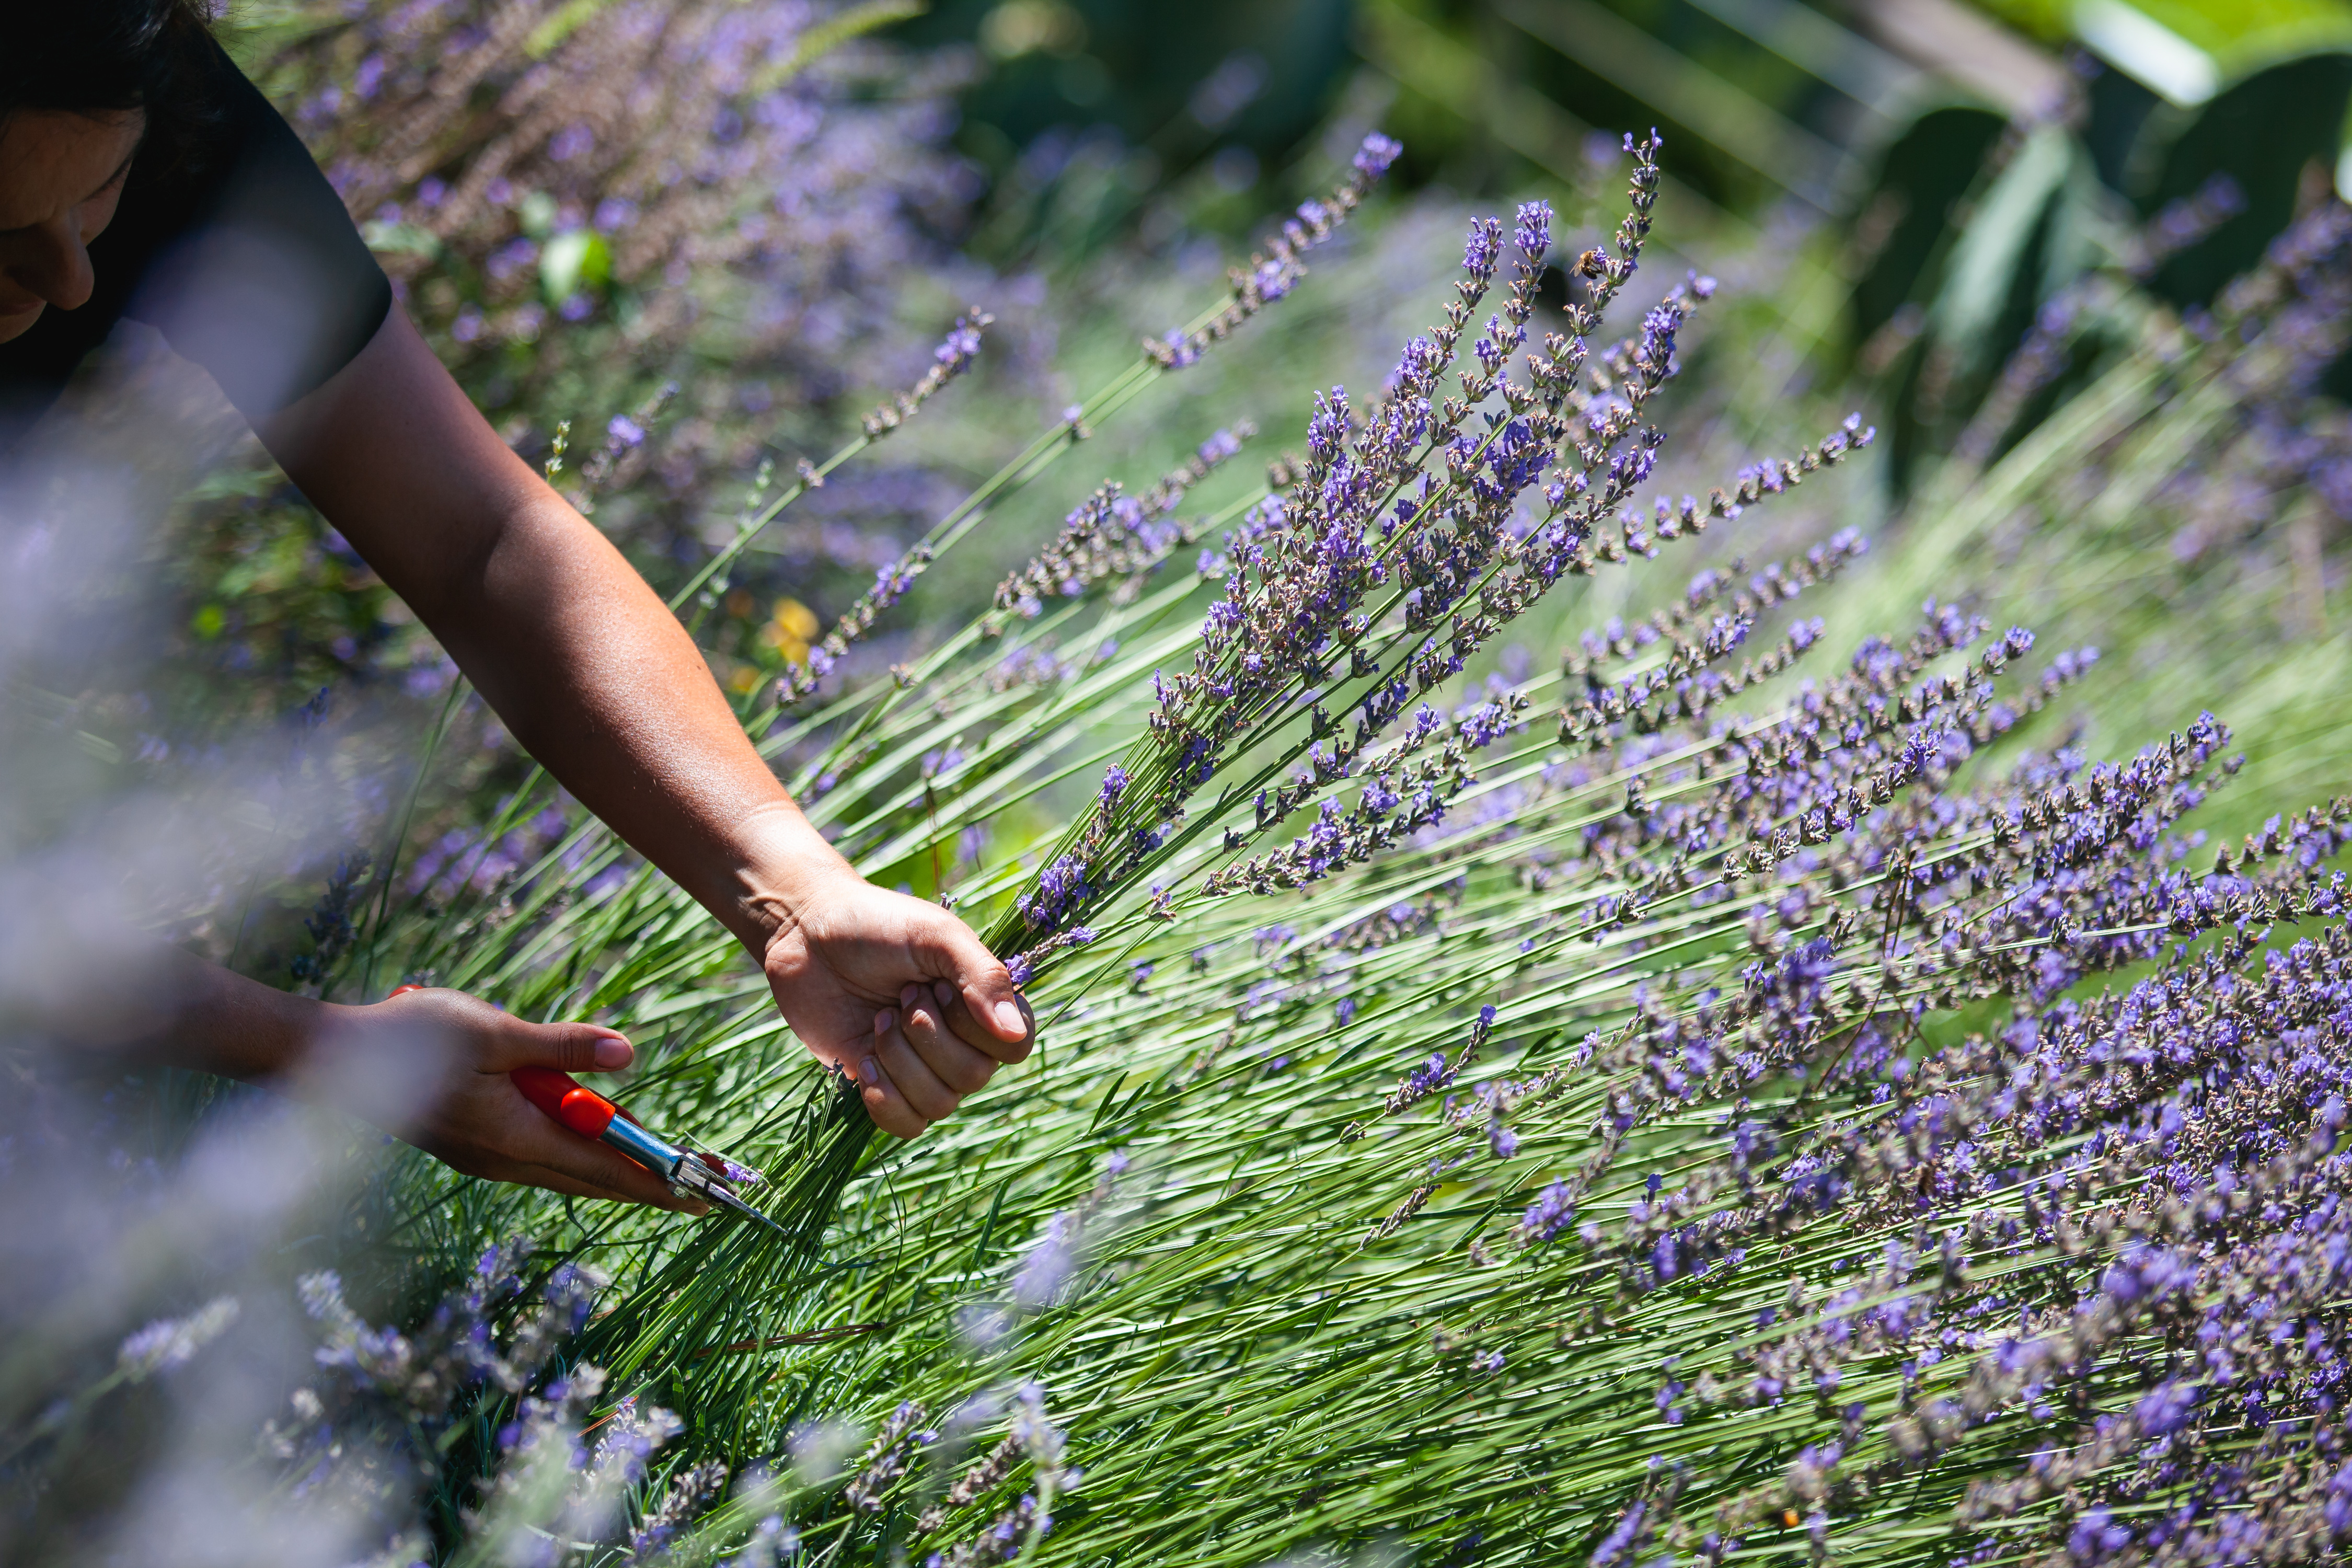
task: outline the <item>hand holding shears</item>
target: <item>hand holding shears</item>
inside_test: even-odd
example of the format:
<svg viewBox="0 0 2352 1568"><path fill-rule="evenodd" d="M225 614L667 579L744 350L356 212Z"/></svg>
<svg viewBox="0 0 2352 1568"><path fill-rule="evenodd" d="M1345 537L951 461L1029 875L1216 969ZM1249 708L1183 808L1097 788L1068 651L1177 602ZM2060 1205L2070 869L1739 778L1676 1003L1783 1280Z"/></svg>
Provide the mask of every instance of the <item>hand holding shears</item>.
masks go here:
<svg viewBox="0 0 2352 1568"><path fill-rule="evenodd" d="M613 1100L580 1084L556 1062L588 1071L626 1067L634 1052L615 1032L591 1025L530 1025L464 994L404 984L376 1005L389 1015L415 1014L415 1024L457 1038L459 1049L441 1089L418 1127L400 1131L403 1137L466 1173L580 1194L624 1199L697 1212L716 1202L782 1232L782 1227L742 1201L735 1188L758 1183L760 1173L718 1155L694 1150L649 1131Z"/></svg>

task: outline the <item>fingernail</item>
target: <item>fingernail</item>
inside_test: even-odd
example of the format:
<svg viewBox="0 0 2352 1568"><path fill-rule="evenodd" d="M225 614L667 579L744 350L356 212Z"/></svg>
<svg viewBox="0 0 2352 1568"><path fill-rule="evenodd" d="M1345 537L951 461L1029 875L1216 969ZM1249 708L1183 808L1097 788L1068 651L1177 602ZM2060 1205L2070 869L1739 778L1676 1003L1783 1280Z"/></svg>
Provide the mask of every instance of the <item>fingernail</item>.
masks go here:
<svg viewBox="0 0 2352 1568"><path fill-rule="evenodd" d="M629 1065L634 1056L633 1047L625 1040L609 1037L598 1039L593 1051L593 1062L599 1069L616 1069Z"/></svg>
<svg viewBox="0 0 2352 1568"><path fill-rule="evenodd" d="M861 1064L862 1073L866 1083L871 1087L878 1087L883 1079L877 1059L870 1055L864 1058Z"/></svg>
<svg viewBox="0 0 2352 1568"><path fill-rule="evenodd" d="M932 994L937 1003L943 1010L950 1006L955 999L954 989L947 982L939 982L932 984Z"/></svg>
<svg viewBox="0 0 2352 1568"><path fill-rule="evenodd" d="M999 1025L1004 1033L1016 1038L1025 1032L1025 1022L1018 1006L1010 1002L1001 1002L995 1005L994 1013Z"/></svg>
<svg viewBox="0 0 2352 1568"><path fill-rule="evenodd" d="M902 1008L911 1008L922 994L922 989L918 985L911 984L903 988L900 994L900 1005Z"/></svg>
<svg viewBox="0 0 2352 1568"><path fill-rule="evenodd" d="M886 1008L876 1016L875 1029L877 1035L886 1034L894 1027L898 1020L896 1010Z"/></svg>

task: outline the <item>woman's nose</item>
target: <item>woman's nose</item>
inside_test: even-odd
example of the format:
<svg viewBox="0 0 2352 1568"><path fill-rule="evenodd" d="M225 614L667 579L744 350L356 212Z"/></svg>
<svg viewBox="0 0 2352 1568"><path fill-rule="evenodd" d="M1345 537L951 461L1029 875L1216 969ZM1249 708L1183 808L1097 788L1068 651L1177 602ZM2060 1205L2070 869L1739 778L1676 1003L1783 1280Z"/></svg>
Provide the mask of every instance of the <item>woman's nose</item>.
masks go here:
<svg viewBox="0 0 2352 1568"><path fill-rule="evenodd" d="M78 213L68 213L27 231L19 231L5 267L11 281L56 308L69 310L85 304L95 291L94 270L81 234Z"/></svg>

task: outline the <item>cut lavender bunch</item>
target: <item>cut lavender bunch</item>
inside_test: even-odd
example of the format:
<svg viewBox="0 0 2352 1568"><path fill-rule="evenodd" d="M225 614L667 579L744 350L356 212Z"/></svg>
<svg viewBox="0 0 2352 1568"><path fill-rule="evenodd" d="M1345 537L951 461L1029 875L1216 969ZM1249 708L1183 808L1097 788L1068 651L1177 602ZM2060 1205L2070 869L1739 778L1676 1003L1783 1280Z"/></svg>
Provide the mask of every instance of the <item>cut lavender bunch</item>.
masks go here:
<svg viewBox="0 0 2352 1568"><path fill-rule="evenodd" d="M1045 973L1075 917L1152 875L1202 830L1186 826L1193 798L1234 760L1285 735L1217 804L1229 805L1242 787L1255 799L1255 823L1221 831L1229 852L1312 805L1318 818L1289 847L1215 871L1199 885L1206 894L1300 885L1361 860L1435 823L1474 778L1468 758L1520 721L1517 697L1460 720L1439 740L1440 716L1420 702L1556 583L1727 519L1869 441L1857 418L1795 462L1768 461L1742 475L1735 490L1607 522L1651 475L1664 433L1642 422L1642 409L1675 370L1675 338L1713 282L1696 279L1645 313L1640 335L1591 356L1586 343L1616 293L1637 269L1655 200L1657 137L1634 142L1628 211L1608 251L1588 250L1577 264L1591 290L1516 383L1503 373L1526 339L1552 218L1539 203L1523 207L1514 226L1510 292L1458 374L1460 395L1436 401L1469 323L1502 266L1502 226L1490 218L1473 223L1454 300L1439 327L1409 345L1381 403L1360 417L1341 388L1318 396L1305 467L1283 494L1263 500L1224 541L1224 595L1209 612L1190 671L1156 678L1150 746L1130 752L1120 772L1139 784L1100 802L1089 821L1050 858L1038 890L992 939L1022 949L1024 973ZM1362 776L1353 809L1342 807L1332 787ZM1294 759L1308 764L1290 785L1270 783ZM1415 716L1388 747L1372 748L1412 709Z"/></svg>
<svg viewBox="0 0 2352 1568"><path fill-rule="evenodd" d="M978 525L999 500L1030 480L1091 432L1090 424L1113 416L1155 378L1178 366L1170 344L1147 342L1142 358L1033 442L932 528L900 561L884 569L877 590L845 616L826 648L828 668L931 561ZM1252 267L1285 282L1270 294L1265 279L1236 271L1233 298L1203 317L1192 341L1180 331L1170 337L1189 343L1182 363L1188 363L1286 291L1300 273L1297 254L1324 239L1346 220L1389 167L1398 149L1388 138L1373 132L1358 151L1349 177L1335 189L1329 204L1308 203L1272 247L1281 259L1255 258ZM806 670L789 672L775 690L778 710L800 703L816 691L824 673L813 661ZM797 489L770 504L747 529L761 526L801 491ZM922 673L933 673L961 649L958 642L933 655ZM852 756L861 725L835 745L835 758ZM1221 450L1213 460L1206 452L1223 444L1213 440L1202 453L1202 472L1233 454ZM828 468L853 453L855 444L824 466ZM882 598L885 582L900 585ZM772 710L757 721L773 721Z"/></svg>

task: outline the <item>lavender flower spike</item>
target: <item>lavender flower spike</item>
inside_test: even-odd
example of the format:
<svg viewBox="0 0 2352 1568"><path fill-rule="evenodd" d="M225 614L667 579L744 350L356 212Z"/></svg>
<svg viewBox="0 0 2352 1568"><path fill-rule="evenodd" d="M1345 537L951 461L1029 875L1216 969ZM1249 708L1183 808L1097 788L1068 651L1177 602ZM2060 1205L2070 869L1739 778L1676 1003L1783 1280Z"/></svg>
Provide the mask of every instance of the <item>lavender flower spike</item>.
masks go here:
<svg viewBox="0 0 2352 1568"><path fill-rule="evenodd" d="M1402 149L1393 140L1376 132L1367 137L1353 158L1350 174L1323 199L1304 202L1275 237L1244 266L1234 268L1229 274L1231 290L1224 307L1190 330L1180 328L1143 341L1142 351L1161 370L1192 365L1213 343L1223 340L1272 302L1288 294L1304 274L1303 253L1323 244L1349 218Z"/></svg>
<svg viewBox="0 0 2352 1568"><path fill-rule="evenodd" d="M1482 287L1492 279L1498 261L1500 226L1498 220L1493 218L1473 219L1465 245L1462 268Z"/></svg>
<svg viewBox="0 0 2352 1568"><path fill-rule="evenodd" d="M944 368L946 375L952 376L967 369L977 356L982 343L982 329L992 318L975 309L967 315L961 317L934 353L934 363Z"/></svg>
<svg viewBox="0 0 2352 1568"><path fill-rule="evenodd" d="M240 1302L235 1298L223 1295L185 1318L160 1320L125 1338L118 1351L118 1365L134 1381L182 1365L193 1358L202 1347L223 1332L238 1316Z"/></svg>
<svg viewBox="0 0 2352 1568"><path fill-rule="evenodd" d="M915 386L898 394L865 416L860 425L868 439L877 439L900 426L950 381L969 368L978 355L982 330L993 321L993 317L975 305L960 316L933 354L933 363Z"/></svg>
<svg viewBox="0 0 2352 1568"><path fill-rule="evenodd" d="M1378 179L1383 176L1402 151L1402 143L1379 132L1372 132L1366 136L1353 158L1351 166L1368 179Z"/></svg>
<svg viewBox="0 0 2352 1568"><path fill-rule="evenodd" d="M1537 201L1522 204L1517 215L1514 237L1516 246L1531 263L1539 262L1550 248L1552 212L1548 203Z"/></svg>

